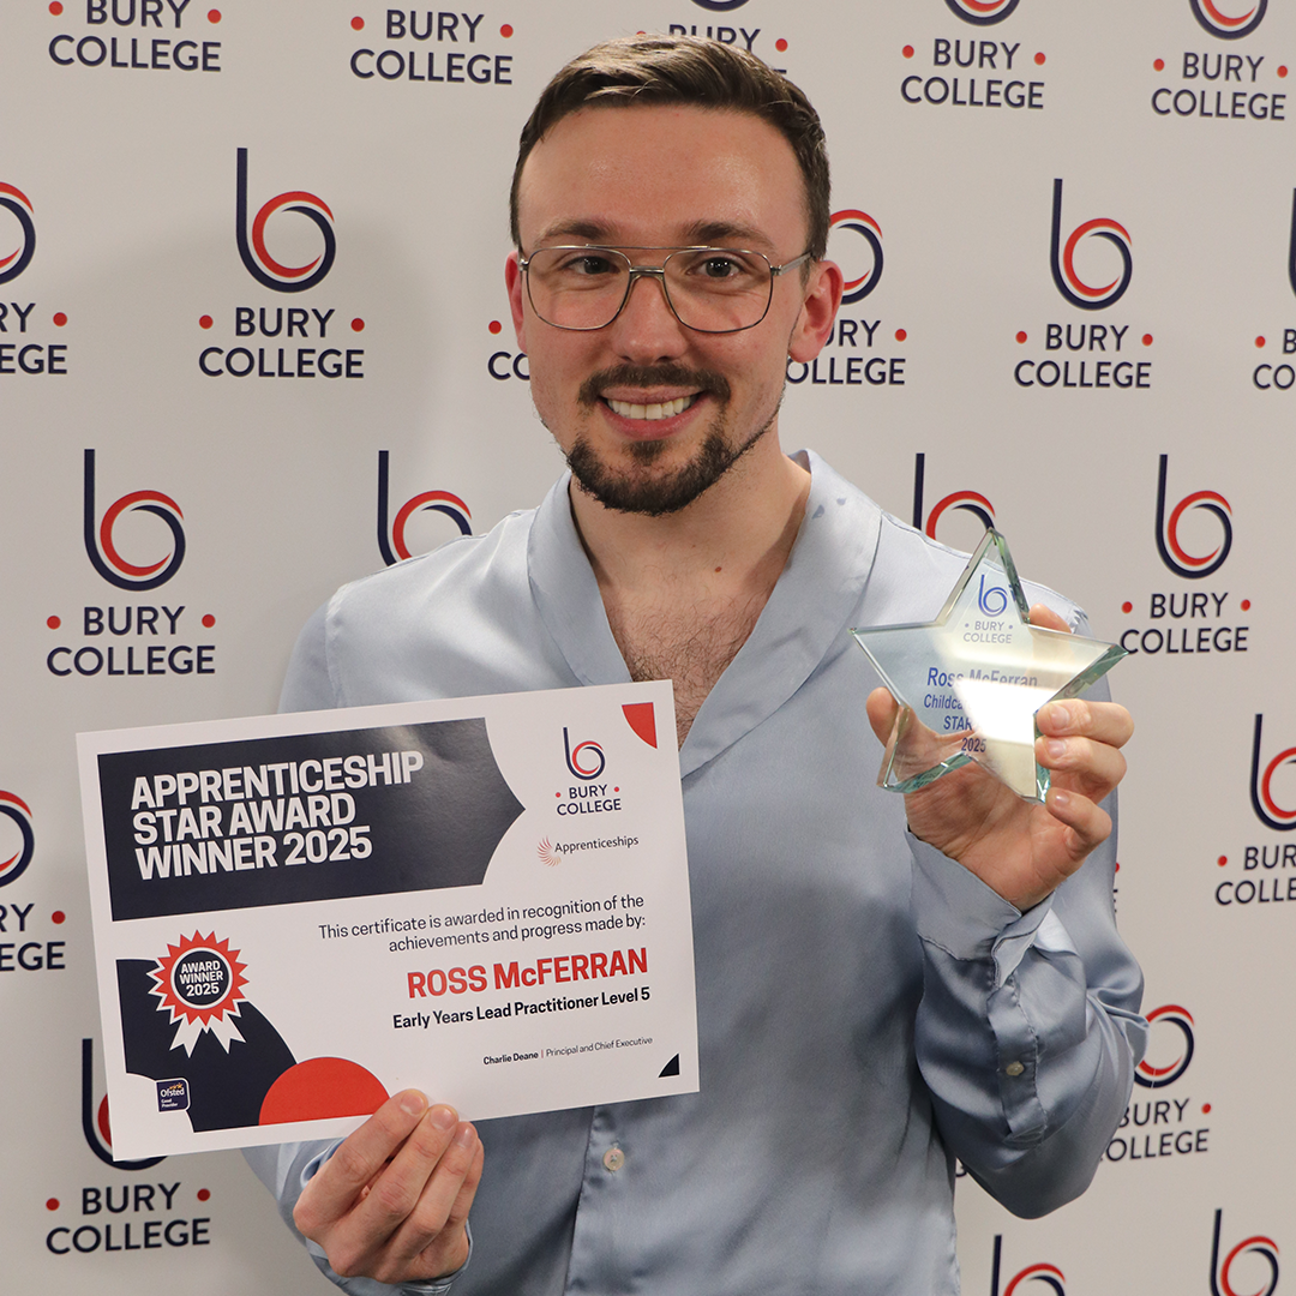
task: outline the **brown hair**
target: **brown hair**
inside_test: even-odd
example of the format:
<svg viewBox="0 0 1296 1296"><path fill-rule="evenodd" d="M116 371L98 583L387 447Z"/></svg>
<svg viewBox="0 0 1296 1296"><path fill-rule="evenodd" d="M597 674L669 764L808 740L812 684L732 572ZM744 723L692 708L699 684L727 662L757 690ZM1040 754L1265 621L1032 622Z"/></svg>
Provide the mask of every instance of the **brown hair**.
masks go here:
<svg viewBox="0 0 1296 1296"><path fill-rule="evenodd" d="M519 248L518 197L522 169L533 148L560 119L588 106L625 106L641 104L685 104L750 113L773 125L791 145L805 181L805 203L809 228L808 249L816 260L825 256L829 225L829 170L824 134L818 115L801 89L752 55L708 38L640 36L612 40L594 47L562 67L543 92L521 133L510 198L510 221L513 240Z"/></svg>

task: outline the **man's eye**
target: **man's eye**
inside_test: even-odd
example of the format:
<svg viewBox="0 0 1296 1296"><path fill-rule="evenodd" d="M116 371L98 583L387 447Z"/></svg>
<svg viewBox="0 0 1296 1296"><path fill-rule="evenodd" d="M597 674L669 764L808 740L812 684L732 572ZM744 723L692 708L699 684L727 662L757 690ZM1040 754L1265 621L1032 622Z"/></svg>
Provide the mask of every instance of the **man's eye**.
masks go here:
<svg viewBox="0 0 1296 1296"><path fill-rule="evenodd" d="M701 271L704 276L711 279L722 279L731 278L744 273L744 268L741 263L730 257L724 256L712 256L706 258L701 264Z"/></svg>
<svg viewBox="0 0 1296 1296"><path fill-rule="evenodd" d="M617 270L616 264L610 259L604 256L586 254L573 258L563 266L564 272L584 277L594 277L615 274Z"/></svg>

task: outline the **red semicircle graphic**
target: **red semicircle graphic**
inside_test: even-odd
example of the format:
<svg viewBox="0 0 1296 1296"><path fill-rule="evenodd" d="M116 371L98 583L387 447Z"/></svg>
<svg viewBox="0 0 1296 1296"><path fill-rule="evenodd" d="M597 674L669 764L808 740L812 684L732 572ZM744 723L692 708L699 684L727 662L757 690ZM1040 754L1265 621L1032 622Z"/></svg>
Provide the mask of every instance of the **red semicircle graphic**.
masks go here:
<svg viewBox="0 0 1296 1296"><path fill-rule="evenodd" d="M372 1114L389 1096L380 1082L362 1066L347 1059L324 1057L298 1063L279 1076L267 1093L260 1110L259 1123L263 1125Z"/></svg>

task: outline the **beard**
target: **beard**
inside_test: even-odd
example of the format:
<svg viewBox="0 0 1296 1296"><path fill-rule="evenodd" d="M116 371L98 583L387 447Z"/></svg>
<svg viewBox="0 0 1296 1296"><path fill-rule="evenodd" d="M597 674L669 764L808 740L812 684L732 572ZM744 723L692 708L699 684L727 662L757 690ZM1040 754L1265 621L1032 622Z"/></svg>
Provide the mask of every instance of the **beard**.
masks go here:
<svg viewBox="0 0 1296 1296"><path fill-rule="evenodd" d="M720 373L669 365L651 366L622 365L596 374L583 384L579 394L581 404L591 408L601 400L601 390L613 386L686 386L715 396L720 406L696 454L688 463L669 471L652 470L669 446L665 439L630 442L625 450L631 462L622 468L602 460L586 438L579 434L565 458L580 489L609 509L657 517L673 513L688 506L721 478L772 426L778 406L748 440L735 444L725 432L725 407L730 397L730 384Z"/></svg>

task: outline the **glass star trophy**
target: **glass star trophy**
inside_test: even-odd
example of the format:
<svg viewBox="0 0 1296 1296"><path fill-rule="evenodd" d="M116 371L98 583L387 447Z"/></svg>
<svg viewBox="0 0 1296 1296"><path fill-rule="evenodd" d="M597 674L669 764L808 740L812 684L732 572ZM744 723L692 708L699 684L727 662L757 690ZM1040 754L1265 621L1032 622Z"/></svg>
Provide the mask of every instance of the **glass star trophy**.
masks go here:
<svg viewBox="0 0 1296 1296"><path fill-rule="evenodd" d="M887 745L878 783L889 790L908 793L975 761L1024 798L1042 802L1049 788L1049 772L1035 761L1036 712L1050 700L1073 698L1088 688L1128 653L1118 646L1064 632L1031 626L1025 595L1003 536L991 527L985 535L937 617L933 622L851 630L901 707Z"/></svg>

